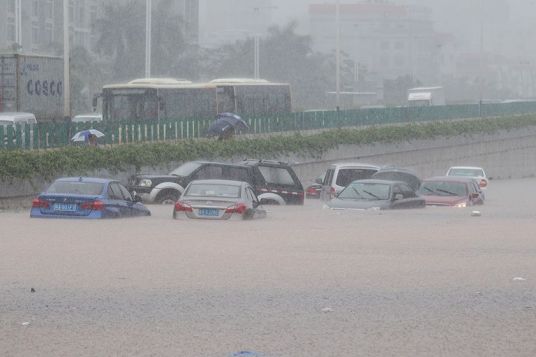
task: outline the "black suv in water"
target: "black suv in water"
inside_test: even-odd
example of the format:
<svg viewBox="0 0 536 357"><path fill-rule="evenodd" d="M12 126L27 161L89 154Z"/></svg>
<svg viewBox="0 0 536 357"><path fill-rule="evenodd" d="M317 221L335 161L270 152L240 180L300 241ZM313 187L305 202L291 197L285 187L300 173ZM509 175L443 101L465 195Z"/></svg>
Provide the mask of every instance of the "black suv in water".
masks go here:
<svg viewBox="0 0 536 357"><path fill-rule="evenodd" d="M304 192L303 187L292 168L286 163L268 160L246 160L239 163L232 164L215 162L195 161L185 163L174 170L168 175L136 175L131 178L128 187L129 192L136 192L146 203L174 203L180 196L188 184L193 180L208 179L225 179L249 182L255 190L260 201L265 204L304 204Z"/></svg>

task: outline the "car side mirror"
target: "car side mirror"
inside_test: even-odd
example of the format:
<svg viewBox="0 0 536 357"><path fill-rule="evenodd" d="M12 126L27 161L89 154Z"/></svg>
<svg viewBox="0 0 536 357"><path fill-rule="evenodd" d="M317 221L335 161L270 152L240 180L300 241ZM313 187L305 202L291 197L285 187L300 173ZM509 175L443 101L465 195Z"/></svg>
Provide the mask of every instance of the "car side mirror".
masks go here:
<svg viewBox="0 0 536 357"><path fill-rule="evenodd" d="M488 177L488 178L490 181L494 179L493 177Z"/></svg>
<svg viewBox="0 0 536 357"><path fill-rule="evenodd" d="M256 208L261 204L257 201L253 201L252 204L253 207Z"/></svg>
<svg viewBox="0 0 536 357"><path fill-rule="evenodd" d="M471 196L472 199L478 199L480 197L479 193L472 193Z"/></svg>
<svg viewBox="0 0 536 357"><path fill-rule="evenodd" d="M394 198L395 202L396 200L400 200L403 199L403 194L399 193L398 193L396 194L395 194Z"/></svg>
<svg viewBox="0 0 536 357"><path fill-rule="evenodd" d="M314 181L316 184L320 184L320 186L323 182L322 178L321 177L317 177Z"/></svg>

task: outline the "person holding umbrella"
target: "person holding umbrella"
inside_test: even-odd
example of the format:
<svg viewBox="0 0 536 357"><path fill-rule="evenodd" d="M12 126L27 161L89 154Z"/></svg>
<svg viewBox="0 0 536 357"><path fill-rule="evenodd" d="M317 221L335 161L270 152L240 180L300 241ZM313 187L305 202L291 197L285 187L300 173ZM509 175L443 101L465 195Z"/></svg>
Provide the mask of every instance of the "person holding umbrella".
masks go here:
<svg viewBox="0 0 536 357"><path fill-rule="evenodd" d="M98 146L97 137L95 134L89 134L88 137L88 145L91 146Z"/></svg>
<svg viewBox="0 0 536 357"><path fill-rule="evenodd" d="M106 135L105 134L95 129L87 129L89 130L84 130L77 133L70 139L74 143L78 143L80 142L85 143L90 146L97 146L97 140L99 137L103 137Z"/></svg>
<svg viewBox="0 0 536 357"><path fill-rule="evenodd" d="M227 140L233 138L237 131L245 131L249 129L248 124L239 116L233 113L229 113L220 113L216 116L216 120L211 124L206 134L207 137L212 137L217 136L219 140Z"/></svg>
<svg viewBox="0 0 536 357"><path fill-rule="evenodd" d="M235 134L235 130L232 126L225 130L219 135L217 140L219 141L231 139L233 138Z"/></svg>

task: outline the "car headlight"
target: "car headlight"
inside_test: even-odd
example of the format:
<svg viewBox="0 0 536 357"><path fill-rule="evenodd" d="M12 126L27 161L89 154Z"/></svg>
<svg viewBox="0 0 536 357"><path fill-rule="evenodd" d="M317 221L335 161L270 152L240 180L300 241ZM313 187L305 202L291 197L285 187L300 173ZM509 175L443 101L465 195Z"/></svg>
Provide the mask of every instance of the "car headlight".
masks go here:
<svg viewBox="0 0 536 357"><path fill-rule="evenodd" d="M140 179L139 186L146 187L151 187L152 185L152 181L149 179L142 179L141 181Z"/></svg>
<svg viewBox="0 0 536 357"><path fill-rule="evenodd" d="M463 208L467 207L467 203L466 202L463 202L456 204L455 207L462 208Z"/></svg>

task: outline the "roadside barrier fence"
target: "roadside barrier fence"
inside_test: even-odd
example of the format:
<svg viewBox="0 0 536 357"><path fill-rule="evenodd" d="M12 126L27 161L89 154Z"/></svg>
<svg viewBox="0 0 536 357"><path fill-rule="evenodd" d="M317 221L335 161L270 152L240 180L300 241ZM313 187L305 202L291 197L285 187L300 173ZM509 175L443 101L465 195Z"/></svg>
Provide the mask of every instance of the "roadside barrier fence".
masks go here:
<svg viewBox="0 0 536 357"><path fill-rule="evenodd" d="M334 111L311 111L281 114L270 116L242 118L250 125L249 134L261 134L350 127L429 121L440 121L458 119L485 117L502 117L531 114L536 113L536 102L526 102L456 105L421 107L406 107L376 108ZM158 122L95 122L87 123L53 122L19 125L0 125L0 149L40 149L55 148L70 145L81 145L70 140L75 133L92 128L100 131L106 135L98 140L100 144L114 145L125 143L135 143L203 138L214 118L191 118L188 119L162 120Z"/></svg>

